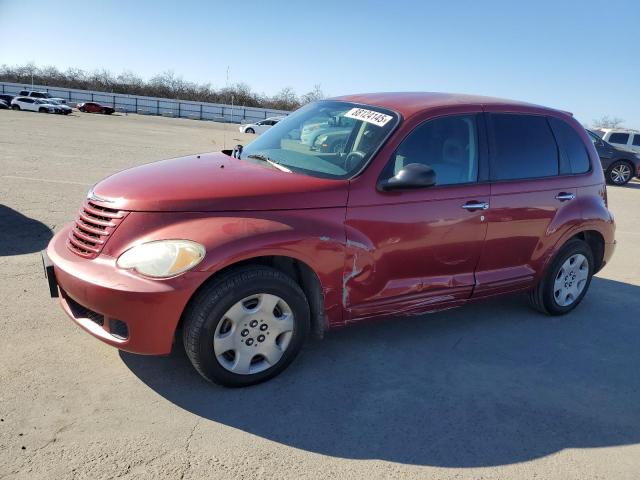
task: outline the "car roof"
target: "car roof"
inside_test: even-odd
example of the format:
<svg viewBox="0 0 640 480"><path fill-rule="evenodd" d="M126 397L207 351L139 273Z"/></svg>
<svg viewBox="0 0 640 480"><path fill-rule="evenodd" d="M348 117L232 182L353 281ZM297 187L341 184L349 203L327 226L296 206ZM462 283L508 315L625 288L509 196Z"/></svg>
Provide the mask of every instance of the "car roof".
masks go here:
<svg viewBox="0 0 640 480"><path fill-rule="evenodd" d="M400 113L403 117L408 118L423 111L435 108L451 106L496 106L507 107L511 106L518 110L530 111L534 110L545 111L560 111L530 103L485 96L437 92L379 92L348 95L331 98L335 100L366 104L382 107ZM563 113L571 115L568 111Z"/></svg>

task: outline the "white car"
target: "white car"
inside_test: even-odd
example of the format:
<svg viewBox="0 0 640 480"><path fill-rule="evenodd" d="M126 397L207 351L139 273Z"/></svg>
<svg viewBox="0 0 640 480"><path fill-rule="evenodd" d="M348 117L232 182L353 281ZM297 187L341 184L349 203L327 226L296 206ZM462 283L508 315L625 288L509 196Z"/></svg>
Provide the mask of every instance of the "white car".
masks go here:
<svg viewBox="0 0 640 480"><path fill-rule="evenodd" d="M52 103L47 99L41 99L29 97L15 97L11 103L11 108L15 110L22 110L46 113L64 113L61 105Z"/></svg>
<svg viewBox="0 0 640 480"><path fill-rule="evenodd" d="M31 97L41 99L46 99L55 100L62 104L66 104L66 100L62 98L57 97L53 97L47 92L41 91L37 91L23 90L19 92L18 96L27 97Z"/></svg>
<svg viewBox="0 0 640 480"><path fill-rule="evenodd" d="M627 129L610 129L607 128L603 129L599 129L597 133L600 133L603 140L618 147L622 147L623 149L630 150L636 153L640 153L640 131Z"/></svg>
<svg viewBox="0 0 640 480"><path fill-rule="evenodd" d="M255 134L255 133L259 134L263 133L285 117L271 117L264 120L259 121L259 122L241 125L239 128L240 132L244 133Z"/></svg>

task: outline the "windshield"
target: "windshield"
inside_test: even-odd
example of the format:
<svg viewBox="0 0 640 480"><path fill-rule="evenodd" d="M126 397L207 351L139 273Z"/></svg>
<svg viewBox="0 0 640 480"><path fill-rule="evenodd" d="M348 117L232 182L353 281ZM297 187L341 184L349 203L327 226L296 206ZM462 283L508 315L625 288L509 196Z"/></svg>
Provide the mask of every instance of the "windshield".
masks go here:
<svg viewBox="0 0 640 480"><path fill-rule="evenodd" d="M395 113L382 108L335 101L319 101L305 106L283 119L243 149L240 158L245 160L265 163L279 169L325 178L349 178L362 169L396 125L399 119Z"/></svg>

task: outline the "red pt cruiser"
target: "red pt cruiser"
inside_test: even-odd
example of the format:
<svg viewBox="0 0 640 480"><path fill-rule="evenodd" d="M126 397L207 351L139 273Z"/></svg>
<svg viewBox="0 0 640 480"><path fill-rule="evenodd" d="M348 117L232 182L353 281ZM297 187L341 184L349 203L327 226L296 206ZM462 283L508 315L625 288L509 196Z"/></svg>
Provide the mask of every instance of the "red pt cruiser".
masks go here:
<svg viewBox="0 0 640 480"><path fill-rule="evenodd" d="M98 183L90 192L75 222L62 229L52 240L44 256L52 295L59 296L65 312L88 333L120 349L143 354L169 354L179 326L187 353L195 368L208 380L230 386L250 385L273 377L291 363L309 334L321 335L324 330L371 318L423 314L502 294L526 291L534 308L555 316L575 309L587 292L592 276L608 262L615 248L613 217L607 207L605 183L598 156L584 128L568 113L529 104L483 97L426 93L384 93L349 96L313 103L299 109L244 148L156 162L120 172ZM340 145L323 153L300 141L300 133L307 124L319 125L318 141Z"/></svg>

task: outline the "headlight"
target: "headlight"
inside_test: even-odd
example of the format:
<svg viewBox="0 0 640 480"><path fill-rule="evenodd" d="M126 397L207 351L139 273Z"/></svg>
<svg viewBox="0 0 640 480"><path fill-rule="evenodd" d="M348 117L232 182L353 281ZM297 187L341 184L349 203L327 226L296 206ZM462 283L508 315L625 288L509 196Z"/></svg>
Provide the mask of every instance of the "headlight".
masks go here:
<svg viewBox="0 0 640 480"><path fill-rule="evenodd" d="M133 269L142 274L150 277L159 278L172 277L191 269L201 262L205 255L205 250L203 246L195 242L187 240L161 240L146 243L133 247L121 254L117 261L117 267L124 269Z"/></svg>

